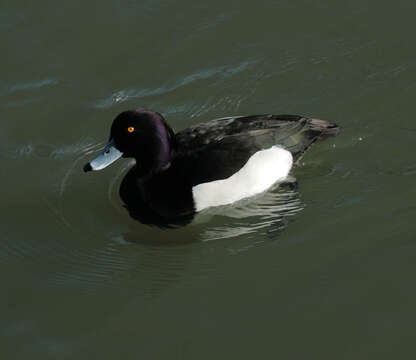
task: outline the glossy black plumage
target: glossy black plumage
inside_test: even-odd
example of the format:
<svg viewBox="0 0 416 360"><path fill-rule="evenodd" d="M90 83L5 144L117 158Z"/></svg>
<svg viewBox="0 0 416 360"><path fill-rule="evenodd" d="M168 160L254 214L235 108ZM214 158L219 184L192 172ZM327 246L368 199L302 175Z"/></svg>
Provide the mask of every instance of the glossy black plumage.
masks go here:
<svg viewBox="0 0 416 360"><path fill-rule="evenodd" d="M277 144L291 152L295 161L299 159L312 143L319 139L338 134L338 126L322 120L312 119L294 115L259 115L222 118L195 125L175 134L160 114L141 109L121 113L115 120L112 127L111 135L120 151L124 151L124 156L136 158L136 164L124 178L120 187L120 195L132 217L146 223L165 223L190 220L194 212L194 203L192 195L192 187L202 183L228 178L242 168L251 156L258 151ZM127 134L124 129L128 126L134 126L137 130L134 135Z"/></svg>

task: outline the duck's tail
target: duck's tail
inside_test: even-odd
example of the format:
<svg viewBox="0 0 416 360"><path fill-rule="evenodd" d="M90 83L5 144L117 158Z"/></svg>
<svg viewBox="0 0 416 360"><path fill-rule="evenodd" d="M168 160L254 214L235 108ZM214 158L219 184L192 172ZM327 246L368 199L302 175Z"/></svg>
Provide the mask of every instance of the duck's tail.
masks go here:
<svg viewBox="0 0 416 360"><path fill-rule="evenodd" d="M304 127L300 134L301 136L301 140L290 148L295 161L295 164L299 164L300 159L302 158L306 150L314 143L321 140L338 135L340 128L336 124L320 119L306 118Z"/></svg>
<svg viewBox="0 0 416 360"><path fill-rule="evenodd" d="M339 134L340 130L339 126L333 123L331 123L327 121L319 119L311 119L313 118L309 119L308 123L310 130L315 131L321 135L318 136L319 140L328 138L329 137L337 136Z"/></svg>

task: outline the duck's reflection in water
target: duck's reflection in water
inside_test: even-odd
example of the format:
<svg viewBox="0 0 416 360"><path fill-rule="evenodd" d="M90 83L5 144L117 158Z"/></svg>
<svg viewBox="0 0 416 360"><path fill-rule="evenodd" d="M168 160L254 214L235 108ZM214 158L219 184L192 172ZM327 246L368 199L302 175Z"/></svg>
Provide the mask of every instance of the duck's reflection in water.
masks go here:
<svg viewBox="0 0 416 360"><path fill-rule="evenodd" d="M220 217L219 221L213 222L212 226L208 226L201 234L201 240L206 241L233 238L242 236L253 240L264 241L264 234L273 236L266 236L266 240L272 238L285 227L290 217L296 214L303 209L303 205L296 190L290 187L284 186L265 193L255 198L246 199L233 206L229 206L211 210L215 217Z"/></svg>
<svg viewBox="0 0 416 360"><path fill-rule="evenodd" d="M303 205L299 198L296 188L296 183L292 183L281 184L273 189L256 197L248 198L231 205L214 207L196 214L193 217L183 218L173 221L166 221L160 220L146 223L160 228L167 229L167 228L176 229L173 243L202 242L240 237L260 238L262 234L275 234L284 228L288 221L288 218L296 214L303 209ZM151 240L142 238L132 234L122 234L127 241L143 243L148 243L153 241L158 244L162 244L166 243L172 245L172 239L164 241L165 236L159 239ZM187 228L181 230L177 229L183 227Z"/></svg>
<svg viewBox="0 0 416 360"><path fill-rule="evenodd" d="M224 261L230 255L234 255L258 247L267 246L273 241L279 238L279 234L287 225L291 217L304 208L295 189L284 186L276 188L255 198L247 199L234 205L215 208L197 215L189 225L180 227L173 230L163 230L157 227L137 224L139 231L133 227L119 235L119 239L125 242L129 254L136 253L136 264L129 270L136 273L135 280L140 279L140 289L150 296L158 295L167 288L169 284L187 276L191 273L193 277L203 276L215 274L218 261ZM127 246L133 243L137 246Z"/></svg>

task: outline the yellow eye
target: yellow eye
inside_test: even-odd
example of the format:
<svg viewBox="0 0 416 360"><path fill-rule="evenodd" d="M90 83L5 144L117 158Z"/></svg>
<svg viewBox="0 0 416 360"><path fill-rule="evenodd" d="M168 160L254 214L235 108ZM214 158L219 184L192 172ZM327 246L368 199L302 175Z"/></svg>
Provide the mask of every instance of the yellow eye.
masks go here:
<svg viewBox="0 0 416 360"><path fill-rule="evenodd" d="M135 128L131 126L129 127L127 128L129 129L127 129L129 133L130 133L134 132Z"/></svg>

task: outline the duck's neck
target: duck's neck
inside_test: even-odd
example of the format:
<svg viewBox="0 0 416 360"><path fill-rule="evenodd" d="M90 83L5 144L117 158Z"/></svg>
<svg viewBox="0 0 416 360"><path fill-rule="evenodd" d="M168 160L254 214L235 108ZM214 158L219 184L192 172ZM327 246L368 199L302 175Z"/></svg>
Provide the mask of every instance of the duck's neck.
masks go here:
<svg viewBox="0 0 416 360"><path fill-rule="evenodd" d="M157 132L159 136L161 144L157 161L159 168L160 169L164 168L170 161L170 135L169 135L167 130L166 125L163 121L163 120L158 118L157 120L156 118L156 124Z"/></svg>
<svg viewBox="0 0 416 360"><path fill-rule="evenodd" d="M145 180L149 179L156 174L162 172L170 167L170 157L163 158L163 162L160 154L154 156L148 156L144 157L136 158L136 169L137 177Z"/></svg>
<svg viewBox="0 0 416 360"><path fill-rule="evenodd" d="M158 143L155 146L142 151L140 153L136 158L137 177L145 179L143 180L150 179L154 175L163 171L167 170L170 166L171 161L172 153L169 140L167 136L166 129L164 132L160 132L159 138L154 140Z"/></svg>
<svg viewBox="0 0 416 360"><path fill-rule="evenodd" d="M136 160L137 176L143 179L149 179L154 175L169 168L171 160L173 156L176 148L174 132L161 116L156 116L154 119L155 130L154 135L147 139L146 145L142 143L143 147L138 149Z"/></svg>

